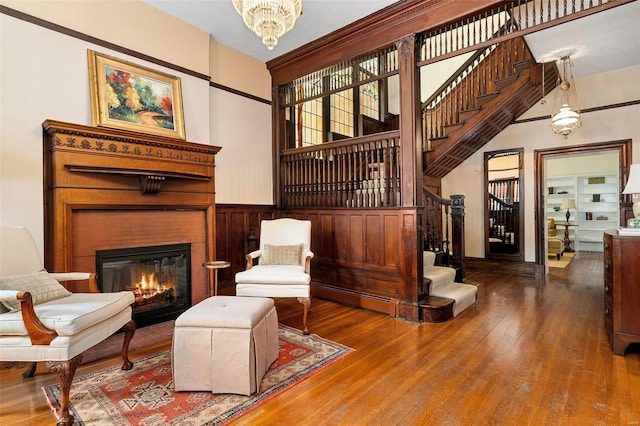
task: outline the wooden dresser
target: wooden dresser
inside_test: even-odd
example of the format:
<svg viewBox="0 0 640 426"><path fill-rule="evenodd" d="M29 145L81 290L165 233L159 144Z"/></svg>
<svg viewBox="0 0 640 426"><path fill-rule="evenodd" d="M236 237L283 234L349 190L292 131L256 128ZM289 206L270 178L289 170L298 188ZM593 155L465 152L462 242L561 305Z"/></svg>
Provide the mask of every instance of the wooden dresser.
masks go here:
<svg viewBox="0 0 640 426"><path fill-rule="evenodd" d="M604 232L604 322L613 353L617 355L624 355L625 350L630 343L640 342L640 236L619 236L616 230L609 230Z"/></svg>

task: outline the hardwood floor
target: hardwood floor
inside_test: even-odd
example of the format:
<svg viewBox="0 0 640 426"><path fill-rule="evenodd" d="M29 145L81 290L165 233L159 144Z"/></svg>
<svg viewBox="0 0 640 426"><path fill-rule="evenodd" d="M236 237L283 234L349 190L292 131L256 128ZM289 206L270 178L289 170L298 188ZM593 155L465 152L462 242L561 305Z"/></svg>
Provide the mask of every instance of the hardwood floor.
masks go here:
<svg viewBox="0 0 640 426"><path fill-rule="evenodd" d="M478 303L451 321L439 324L416 324L314 298L310 320L310 332L357 349L344 359L269 401L235 422L240 425L258 424L387 425L542 425L638 425L640 418L640 345L632 345L624 358L611 353L603 325L603 292L602 253L580 252L566 269L553 269L545 279L537 279L484 272L468 274L468 281L479 284ZM44 366L39 366L36 378L24 381L16 369L0 370L0 423L4 426L16 424L49 425L55 421L40 388L57 380L53 375L44 373ZM280 322L298 328L302 326L302 306L293 299L276 300ZM78 376L117 364L119 360L113 358L80 366ZM132 352L132 359L170 347L169 341Z"/></svg>

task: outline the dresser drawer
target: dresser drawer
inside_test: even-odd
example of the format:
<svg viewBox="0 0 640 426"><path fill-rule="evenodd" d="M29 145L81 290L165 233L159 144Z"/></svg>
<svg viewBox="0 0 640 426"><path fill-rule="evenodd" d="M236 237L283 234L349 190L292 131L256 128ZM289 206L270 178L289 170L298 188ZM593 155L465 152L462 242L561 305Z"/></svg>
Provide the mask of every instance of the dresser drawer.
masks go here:
<svg viewBox="0 0 640 426"><path fill-rule="evenodd" d="M614 285L613 281L610 277L605 274L604 279L604 291L605 297L607 297L612 300L613 299L614 289Z"/></svg>

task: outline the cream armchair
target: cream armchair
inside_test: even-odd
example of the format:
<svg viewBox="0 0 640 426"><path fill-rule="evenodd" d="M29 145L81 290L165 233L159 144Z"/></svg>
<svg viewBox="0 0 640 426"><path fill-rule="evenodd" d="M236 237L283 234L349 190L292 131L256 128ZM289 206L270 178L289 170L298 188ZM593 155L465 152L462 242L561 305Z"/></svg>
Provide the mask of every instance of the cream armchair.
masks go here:
<svg viewBox="0 0 640 426"><path fill-rule="evenodd" d="M29 362L29 367L23 377L33 377L37 361L46 361L50 371L58 373L61 390L60 408L57 413L59 425L72 425L75 417L69 413L69 393L75 372L82 359L82 353L122 328L125 332L122 354L124 370L132 369L132 364L128 357L128 347L135 330L135 324L131 318L131 305L135 300L132 292L107 293L71 293L57 281L70 281L84 279L95 280L94 274L84 273L53 274L45 271L35 241L26 228L1 225L0 233L0 360Z"/></svg>
<svg viewBox="0 0 640 426"><path fill-rule="evenodd" d="M310 261L314 254L310 251L311 233L311 222L287 218L271 220L262 220L260 228L260 238L259 249L250 253L246 257L247 263L245 271L239 272L235 276L237 296L270 297L296 297L303 306L303 320L304 334L309 334L308 325L308 316L311 304L310 291ZM257 266L253 264L257 258Z"/></svg>

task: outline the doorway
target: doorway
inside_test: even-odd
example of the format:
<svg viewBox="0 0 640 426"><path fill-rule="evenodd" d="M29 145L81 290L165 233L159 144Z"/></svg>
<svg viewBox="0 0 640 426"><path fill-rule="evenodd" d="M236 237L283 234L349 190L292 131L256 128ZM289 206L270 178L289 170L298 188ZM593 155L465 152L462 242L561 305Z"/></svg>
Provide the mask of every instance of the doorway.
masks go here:
<svg viewBox="0 0 640 426"><path fill-rule="evenodd" d="M597 227L603 225L606 216L607 227L614 228L625 222L631 203L630 197L619 194L626 182L631 162L631 140L623 140L585 145L539 150L534 151L536 188L535 200L536 210L536 264L547 268L548 234L547 217L552 216L563 222L567 221L566 213L569 213L568 227L576 230L569 235L569 240L574 244L572 248L580 249L580 243L584 240L584 247L597 248ZM568 159L599 154L607 154L617 156L617 168L613 167L614 171L607 176L603 173L586 173L580 176L580 183L575 172L571 174L568 166L564 177L574 176L573 179L562 179L558 176L557 182L563 184L555 186L548 180L549 161ZM608 192L607 198L614 200L610 205L618 207L610 212L595 211L594 196L604 191L605 186L611 183L611 179L618 180L609 186L617 188ZM590 223L587 215L589 211L597 215L590 220L597 220L598 214L603 222L599 224ZM594 232L584 232L585 239L580 236L580 225L583 221L585 229L594 228ZM551 198L549 191L555 192ZM578 189L579 182L582 186L581 190ZM605 206L597 204L598 209ZM565 211L561 206L568 207Z"/></svg>

